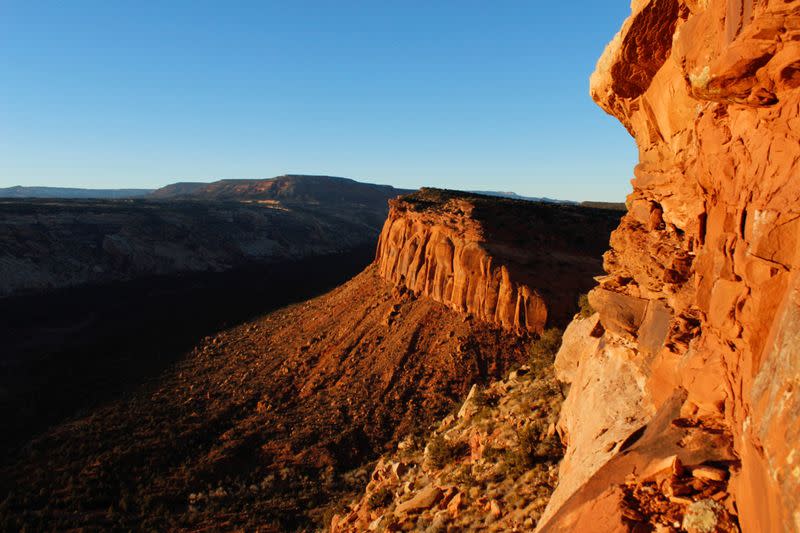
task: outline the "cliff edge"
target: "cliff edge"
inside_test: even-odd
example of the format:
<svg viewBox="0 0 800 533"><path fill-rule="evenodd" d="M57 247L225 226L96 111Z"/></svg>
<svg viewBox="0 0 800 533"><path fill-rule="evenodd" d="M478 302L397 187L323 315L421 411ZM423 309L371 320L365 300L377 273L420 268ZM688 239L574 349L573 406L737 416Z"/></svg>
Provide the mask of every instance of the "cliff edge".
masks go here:
<svg viewBox="0 0 800 533"><path fill-rule="evenodd" d="M640 154L627 213L611 238L612 249L605 254L605 275L589 296L597 315L574 321L567 330L556 364L560 379L572 384L558 426L567 448L557 487L539 531L627 531L646 523L656 531L800 531L800 265L800 2L785 0L653 0L632 2L632 15L606 49L591 80L591 96L605 110L619 119L636 139Z"/></svg>
<svg viewBox="0 0 800 533"><path fill-rule="evenodd" d="M592 277L601 272L601 264L597 259L607 248L607 236L619 220L619 214L612 211L568 205L527 202L459 192L424 188L418 192L390 201L390 211L379 239L376 262L382 277L419 295L424 295L457 311L473 315L479 320L520 332L541 332L546 325L565 325L573 315L578 295L587 291L593 284Z"/></svg>

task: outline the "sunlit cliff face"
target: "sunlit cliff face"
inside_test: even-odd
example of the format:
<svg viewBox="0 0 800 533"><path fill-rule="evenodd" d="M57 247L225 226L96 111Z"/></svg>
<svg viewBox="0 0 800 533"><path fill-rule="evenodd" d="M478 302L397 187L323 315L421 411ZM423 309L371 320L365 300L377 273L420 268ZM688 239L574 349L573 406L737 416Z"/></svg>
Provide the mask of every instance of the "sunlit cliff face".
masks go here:
<svg viewBox="0 0 800 533"><path fill-rule="evenodd" d="M724 421L732 434L733 444L742 463L732 482L745 530L765 530L794 522L800 531L800 495L800 450L794 448L800 440L800 365L799 312L800 226L800 2L783 0L653 0L632 2L632 14L606 49L591 80L592 97L605 110L618 118L636 140L640 154L626 216L611 238L612 249L605 256L606 273L592 299L604 320L610 321L608 292L664 306L666 330L653 332L651 324L634 321L622 335L637 343L647 371L646 395L656 409L676 390L687 390L686 406L705 416Z"/></svg>

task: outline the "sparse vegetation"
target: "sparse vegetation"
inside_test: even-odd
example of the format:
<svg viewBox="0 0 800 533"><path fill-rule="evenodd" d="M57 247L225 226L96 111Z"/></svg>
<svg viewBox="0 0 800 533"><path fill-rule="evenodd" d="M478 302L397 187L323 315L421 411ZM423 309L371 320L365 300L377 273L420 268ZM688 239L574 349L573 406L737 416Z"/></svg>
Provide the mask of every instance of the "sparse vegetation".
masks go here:
<svg viewBox="0 0 800 533"><path fill-rule="evenodd" d="M517 431L517 447L507 450L504 458L508 472L513 475L517 476L543 462L559 460L562 455L562 445L555 435L547 435L547 429L539 422Z"/></svg>
<svg viewBox="0 0 800 533"><path fill-rule="evenodd" d="M432 438L427 447L428 459L431 465L435 468L441 468L466 455L469 451L469 447L466 442L461 441L455 442L450 442L441 435L437 435Z"/></svg>
<svg viewBox="0 0 800 533"><path fill-rule="evenodd" d="M388 487L383 487L375 492L371 494L368 500L368 504L371 509L376 509L384 507L388 505L392 502L394 494L392 490Z"/></svg>
<svg viewBox="0 0 800 533"><path fill-rule="evenodd" d="M524 364L514 375L502 381L490 383L472 392L461 417L452 412L438 424L428 438L424 453L399 453L384 459L372 474L369 491L362 499L353 503L340 516L343 532L366 531L373 522L381 526L397 519L397 530L423 530L435 523L440 524L432 530L473 530L476 524L486 524L487 511L493 514L492 526L488 531L534 530L557 482L557 465L563 454L562 446L554 430L562 400L552 368L537 374ZM537 360L550 363L560 343L560 330L549 330L533 343L532 351ZM373 505L382 487L391 488L398 507L414 500L418 506L413 513L404 513L399 518L391 504L376 509ZM440 499L443 491L452 491L448 505L458 512L441 513L441 500L436 500L437 489ZM395 465L401 463L407 467L396 470Z"/></svg>
<svg viewBox="0 0 800 533"><path fill-rule="evenodd" d="M492 394L488 394L484 389L477 389L472 401L476 408L480 410L484 408L491 408L496 407L498 400L497 396Z"/></svg>
<svg viewBox="0 0 800 533"><path fill-rule="evenodd" d="M449 480L455 484L470 487L477 485L477 481L472 471L472 467L468 463L460 466L449 476Z"/></svg>
<svg viewBox="0 0 800 533"><path fill-rule="evenodd" d="M539 376L552 366L557 352L560 347L563 334L563 331L557 328L549 328L542 332L539 337L531 343L529 350L529 363L533 376Z"/></svg>
<svg viewBox="0 0 800 533"><path fill-rule="evenodd" d="M578 299L579 312L579 316L583 318L587 318L591 316L596 312L590 303L588 298L588 294L581 294Z"/></svg>

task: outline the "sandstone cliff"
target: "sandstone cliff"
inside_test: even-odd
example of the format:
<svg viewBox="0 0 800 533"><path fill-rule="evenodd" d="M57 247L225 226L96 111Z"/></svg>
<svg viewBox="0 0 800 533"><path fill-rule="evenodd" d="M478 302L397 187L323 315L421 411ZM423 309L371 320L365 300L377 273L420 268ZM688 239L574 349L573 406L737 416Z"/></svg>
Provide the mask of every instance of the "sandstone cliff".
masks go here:
<svg viewBox="0 0 800 533"><path fill-rule="evenodd" d="M460 312L473 315L480 320L522 332L541 332L546 324L565 324L572 315L579 294L587 291L600 268L596 258L607 248L607 236L620 217L613 211L573 206L525 202L431 189L424 190L390 201L391 208L379 240L376 262L381 276L418 294L427 296Z"/></svg>
<svg viewBox="0 0 800 533"><path fill-rule="evenodd" d="M632 14L602 56L591 81L592 96L601 107L618 118L635 138L641 153L626 214L612 238L612 248L605 256L605 275L589 297L599 315L571 323L557 361L560 378L573 384L558 425L568 449L557 488L547 512L543 531L624 531L644 522L666 531L680 526L691 531L742 530L747 532L800 531L800 255L800 2L793 0L639 0L632 2Z"/></svg>

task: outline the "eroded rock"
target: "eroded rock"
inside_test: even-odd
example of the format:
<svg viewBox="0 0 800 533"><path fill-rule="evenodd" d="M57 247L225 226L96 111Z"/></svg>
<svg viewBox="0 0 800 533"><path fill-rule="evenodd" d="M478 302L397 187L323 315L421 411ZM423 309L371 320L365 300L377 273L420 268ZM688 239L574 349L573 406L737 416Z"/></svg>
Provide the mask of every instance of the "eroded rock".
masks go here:
<svg viewBox="0 0 800 533"><path fill-rule="evenodd" d="M591 79L591 95L602 108L619 119L636 139L640 156L626 215L613 235L604 264L607 273L590 295L605 332L599 343L565 335L564 375L573 382L558 426L569 447L542 531L566 531L580 523L585 531L600 531L603 523L647 524L654 529L675 527L673 517L690 530L800 531L800 449L800 307L798 269L800 224L800 3L796 0L730 1L643 0L632 2L632 15L604 52ZM675 457L689 468L658 483L641 477L644 470ZM605 393L627 375L629 385L619 385L623 413L609 408L617 399ZM639 423L645 430L612 445ZM615 502L612 496L621 486L626 496ZM598 379L585 378L588 367ZM693 519L712 516L720 522ZM604 434L586 435L590 428Z"/></svg>
<svg viewBox="0 0 800 533"><path fill-rule="evenodd" d="M565 205L546 204L500 199L433 189L424 190L392 201L390 213L381 233L376 260L381 276L420 295L424 295L480 320L523 332L541 332L546 324L566 324L571 318L578 295L588 290L600 268L596 258L607 248L609 230L619 220L613 211Z"/></svg>

